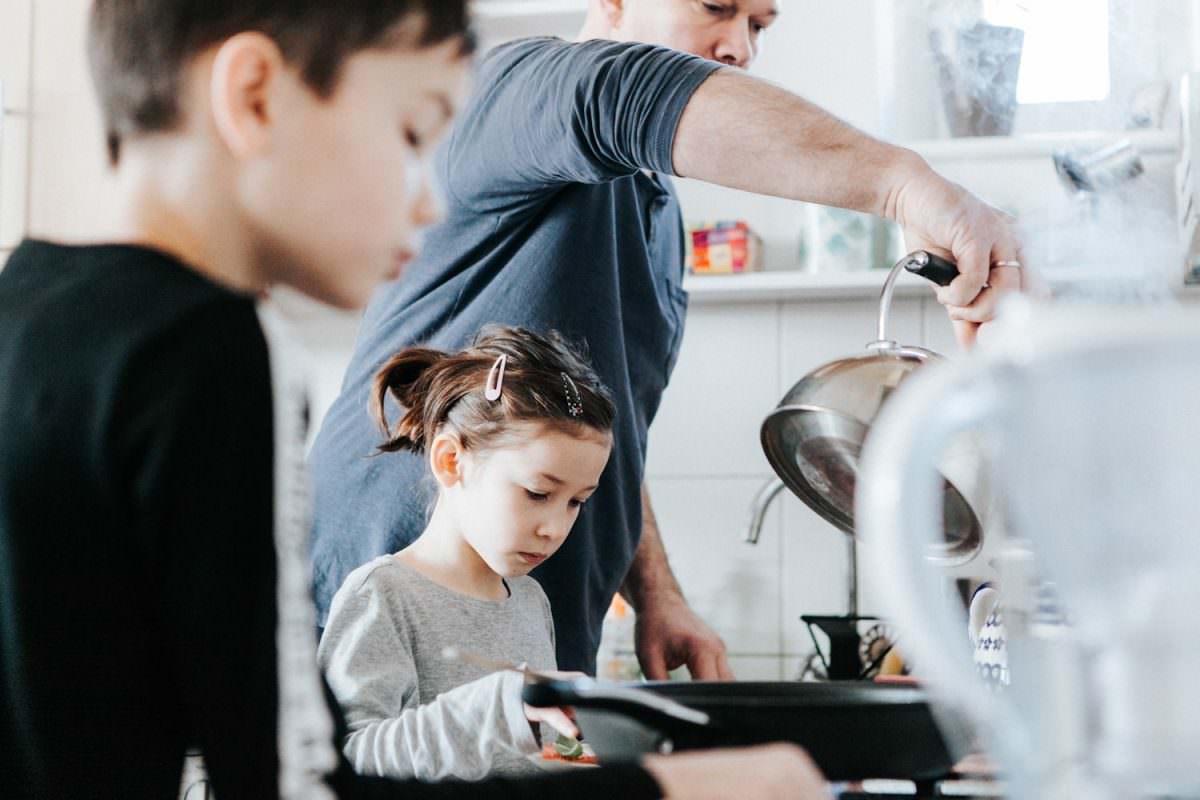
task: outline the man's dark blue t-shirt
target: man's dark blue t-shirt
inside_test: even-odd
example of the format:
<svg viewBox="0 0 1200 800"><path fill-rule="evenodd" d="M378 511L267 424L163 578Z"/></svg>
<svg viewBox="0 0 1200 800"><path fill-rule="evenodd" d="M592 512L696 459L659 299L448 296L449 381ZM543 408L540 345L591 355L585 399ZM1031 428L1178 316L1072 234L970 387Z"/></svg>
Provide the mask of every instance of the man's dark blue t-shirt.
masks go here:
<svg viewBox="0 0 1200 800"><path fill-rule="evenodd" d="M314 578L322 624L334 594L350 571L376 556L403 548L423 532L434 489L423 456L375 453L382 436L366 410L374 372L397 350L419 342L450 349L465 346L488 322L556 330L587 347L594 367L613 393L618 408L613 453L600 484L559 552L533 573L547 591L555 618L560 668L593 671L604 612L632 562L641 533L641 490L648 430L677 357L687 300L681 286L684 246L679 206L669 180L653 173L672 173L672 148L678 121L693 92L719 65L683 53L647 45L594 41L577 44L543 37L520 41L494 50L481 65L474 94L438 158L437 169L447 197L447 218L428 235L423 255L399 282L379 291L368 308L340 395L328 412L311 455L315 481Z"/></svg>

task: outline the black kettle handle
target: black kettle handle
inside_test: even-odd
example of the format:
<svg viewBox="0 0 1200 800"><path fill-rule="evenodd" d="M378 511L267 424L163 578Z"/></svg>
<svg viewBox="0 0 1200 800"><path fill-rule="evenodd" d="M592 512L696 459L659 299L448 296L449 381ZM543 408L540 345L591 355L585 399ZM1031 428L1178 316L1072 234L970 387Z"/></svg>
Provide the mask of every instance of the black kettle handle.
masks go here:
<svg viewBox="0 0 1200 800"><path fill-rule="evenodd" d="M918 250L906 256L905 269L910 272L925 278L940 286L948 286L960 273L955 263L927 251Z"/></svg>

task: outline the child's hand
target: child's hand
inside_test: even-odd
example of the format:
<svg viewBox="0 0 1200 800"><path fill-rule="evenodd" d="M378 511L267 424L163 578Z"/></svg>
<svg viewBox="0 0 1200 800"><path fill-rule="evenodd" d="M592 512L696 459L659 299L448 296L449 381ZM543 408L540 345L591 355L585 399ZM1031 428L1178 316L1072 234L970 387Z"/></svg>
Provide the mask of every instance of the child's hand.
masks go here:
<svg viewBox="0 0 1200 800"><path fill-rule="evenodd" d="M575 738L579 737L579 730L573 720L574 712L571 708L560 708L556 707L538 708L525 704L525 715L531 724L544 723L549 725L561 734Z"/></svg>
<svg viewBox="0 0 1200 800"><path fill-rule="evenodd" d="M545 708L538 708L525 704L525 714L530 723L546 723L560 733L577 739L580 733L574 721L574 710L570 708L549 707ZM541 674L560 680L573 680L579 678L586 677L585 673L572 671L543 671Z"/></svg>

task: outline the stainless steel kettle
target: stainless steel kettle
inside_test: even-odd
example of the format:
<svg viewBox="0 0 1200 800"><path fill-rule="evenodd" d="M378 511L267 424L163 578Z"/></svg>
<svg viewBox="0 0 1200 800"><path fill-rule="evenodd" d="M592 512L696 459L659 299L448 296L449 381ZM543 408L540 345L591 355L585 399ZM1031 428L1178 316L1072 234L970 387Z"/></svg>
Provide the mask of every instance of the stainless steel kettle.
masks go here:
<svg viewBox="0 0 1200 800"><path fill-rule="evenodd" d="M922 250L907 255L892 267L881 292L877 339L868 344L865 353L829 362L808 373L791 388L761 425L761 442L770 464L791 491L827 521L851 536L855 534L854 499L859 454L874 419L890 395L914 370L943 356L924 348L899 344L887 336L888 321L896 280L903 269L945 286L960 274L953 263ZM927 553L931 559L948 565L964 563L974 557L983 543L980 516L956 485L943 476L944 545Z"/></svg>

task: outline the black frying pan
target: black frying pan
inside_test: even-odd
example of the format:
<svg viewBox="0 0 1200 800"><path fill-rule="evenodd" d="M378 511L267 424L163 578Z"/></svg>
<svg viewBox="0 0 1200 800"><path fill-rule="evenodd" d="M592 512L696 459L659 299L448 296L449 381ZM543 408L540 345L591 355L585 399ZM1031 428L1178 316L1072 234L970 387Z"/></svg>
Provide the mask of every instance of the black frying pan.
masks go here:
<svg viewBox="0 0 1200 800"><path fill-rule="evenodd" d="M803 746L830 780L877 778L927 780L947 775L956 760L938 729L924 691L916 687L853 682L808 683L790 682L663 682L612 684L585 679L573 681L544 681L525 686L523 700L533 706L574 706L581 732L602 761L633 760L646 753L760 744L779 740Z"/></svg>

